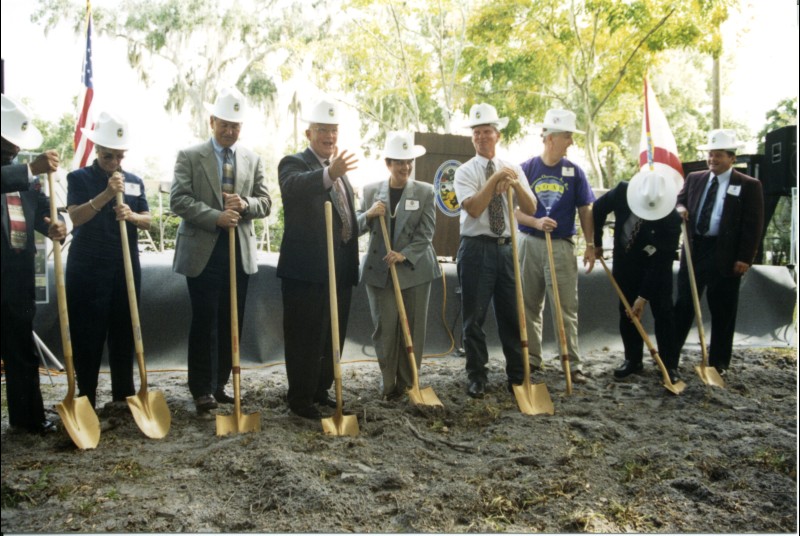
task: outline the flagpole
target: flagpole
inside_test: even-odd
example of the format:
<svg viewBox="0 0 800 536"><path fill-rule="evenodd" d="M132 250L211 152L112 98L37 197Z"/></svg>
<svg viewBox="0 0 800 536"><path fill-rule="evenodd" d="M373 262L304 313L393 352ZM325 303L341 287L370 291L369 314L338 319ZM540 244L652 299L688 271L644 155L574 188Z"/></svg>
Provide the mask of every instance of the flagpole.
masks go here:
<svg viewBox="0 0 800 536"><path fill-rule="evenodd" d="M78 100L77 116L74 137L74 154L71 169L78 169L86 166L91 156L94 144L83 133L83 129L93 129L92 114L93 89L92 46L92 22L91 1L87 0L86 5L86 37L81 79L81 90Z"/></svg>

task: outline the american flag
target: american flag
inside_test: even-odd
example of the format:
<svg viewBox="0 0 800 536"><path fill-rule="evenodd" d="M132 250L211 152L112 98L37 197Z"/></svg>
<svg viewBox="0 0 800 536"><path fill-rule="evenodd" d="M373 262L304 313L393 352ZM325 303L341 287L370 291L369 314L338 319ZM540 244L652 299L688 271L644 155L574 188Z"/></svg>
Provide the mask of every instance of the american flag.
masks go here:
<svg viewBox="0 0 800 536"><path fill-rule="evenodd" d="M683 182L683 169L678 153L676 141L667 121L666 116L656 100L655 95L645 77L644 82L644 108L639 160L641 170L649 169L657 171L666 177L672 177L680 188Z"/></svg>
<svg viewBox="0 0 800 536"><path fill-rule="evenodd" d="M74 136L74 144L75 152L72 163L72 169L84 168L91 159L93 144L83 133L81 128L93 128L92 113L93 91L92 48L92 19L90 2L87 0L87 27L85 55L83 65L81 92L78 101L78 116Z"/></svg>

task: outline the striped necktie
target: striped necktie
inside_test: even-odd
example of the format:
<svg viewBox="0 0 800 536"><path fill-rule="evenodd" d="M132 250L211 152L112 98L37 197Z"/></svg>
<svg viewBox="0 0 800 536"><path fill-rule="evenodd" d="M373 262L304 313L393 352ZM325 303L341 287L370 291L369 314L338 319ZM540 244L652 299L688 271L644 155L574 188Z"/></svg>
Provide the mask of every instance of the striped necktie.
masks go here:
<svg viewBox="0 0 800 536"><path fill-rule="evenodd" d="M10 246L16 251L21 251L26 248L27 240L27 226L19 192L13 192L6 195L10 227L9 226L10 236Z"/></svg>
<svg viewBox="0 0 800 536"><path fill-rule="evenodd" d="M697 221L697 231L700 236L705 235L709 230L711 217L715 203L719 184L716 176L713 177Z"/></svg>
<svg viewBox="0 0 800 536"><path fill-rule="evenodd" d="M234 193L234 167L232 155L232 150L226 147L223 151L223 165L222 188L222 192L229 194Z"/></svg>
<svg viewBox="0 0 800 536"><path fill-rule="evenodd" d="M505 229L505 220L503 208L502 197L500 194L495 194L488 205L490 229L492 233L501 236ZM494 165L491 159L489 160L486 169L485 176L487 180L494 174Z"/></svg>
<svg viewBox="0 0 800 536"><path fill-rule="evenodd" d="M334 205L339 216L342 222L342 227L341 238L343 243L349 242L352 234L352 226L350 218L350 213L347 206L346 193L342 178L339 178L333 181ZM330 165L330 161L325 159L324 163L326 167Z"/></svg>

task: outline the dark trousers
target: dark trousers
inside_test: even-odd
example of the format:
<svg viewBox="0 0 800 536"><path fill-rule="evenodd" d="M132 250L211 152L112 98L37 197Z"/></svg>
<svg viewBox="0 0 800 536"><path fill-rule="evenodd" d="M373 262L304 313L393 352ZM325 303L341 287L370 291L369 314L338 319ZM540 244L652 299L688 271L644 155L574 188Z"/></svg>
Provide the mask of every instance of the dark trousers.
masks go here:
<svg viewBox="0 0 800 536"><path fill-rule="evenodd" d="M675 335L672 296L672 263L658 268L660 284L657 293L650 297L649 306L654 319L656 343L659 355L667 369L676 369L678 365L678 352L675 345ZM631 307L638 296L645 273L640 263L625 258L624 254L617 256L616 251L612 272ZM627 315L624 304L619 301L619 328L625 351L625 359L640 364L643 359L644 342L635 325Z"/></svg>
<svg viewBox="0 0 800 536"><path fill-rule="evenodd" d="M729 277L722 274L716 264L715 253L716 239L696 238L692 242L692 256L698 295L701 299L705 290L711 317L711 336L709 348L709 365L727 370L730 363L735 328L741 277ZM689 332L695 321L695 314L687 266L682 260L678 277L678 295L675 307L676 340L678 351L682 349Z"/></svg>
<svg viewBox="0 0 800 536"><path fill-rule="evenodd" d="M466 356L466 372L470 381L487 382L488 351L483 326L490 303L493 303L498 331L506 361L506 372L509 382L521 384L523 377L520 331L517 309L512 247L510 243L498 244L497 240L484 239L480 237L462 237L457 256L457 269L461 290L464 340Z"/></svg>
<svg viewBox="0 0 800 536"><path fill-rule="evenodd" d="M87 396L92 406L96 406L96 393L104 346L108 344L108 360L111 374L112 396L113 401L122 401L135 393L133 377L134 347L132 326L123 261L100 261L73 253L69 258L65 277L70 328L76 377L80 396ZM134 282L138 300L141 284L141 273L139 263L133 262Z"/></svg>
<svg viewBox="0 0 800 536"><path fill-rule="evenodd" d="M287 402L290 408L301 409L310 406L314 401L327 396L327 392L333 384L333 349L332 345L329 289L327 284L317 283L284 278L281 283L284 319L283 324L285 350L285 362L288 384ZM344 345L351 302L352 284L338 284L337 295L339 334L339 350L340 356Z"/></svg>
<svg viewBox="0 0 800 536"><path fill-rule="evenodd" d="M0 352L4 364L7 401L10 425L31 430L37 429L45 419L43 403L40 390L39 371L39 361L33 350L32 323L35 306L32 299L23 304L13 304L3 299L0 308Z"/></svg>
<svg viewBox="0 0 800 536"><path fill-rule="evenodd" d="M228 232L220 232L215 247L205 268L199 276L186 278L191 303L192 315L188 345L188 385L194 399L223 390L230 377L232 368L229 237ZM238 336L241 341L249 276L244 272L241 261L241 250L237 240L236 249L237 309L238 317Z"/></svg>

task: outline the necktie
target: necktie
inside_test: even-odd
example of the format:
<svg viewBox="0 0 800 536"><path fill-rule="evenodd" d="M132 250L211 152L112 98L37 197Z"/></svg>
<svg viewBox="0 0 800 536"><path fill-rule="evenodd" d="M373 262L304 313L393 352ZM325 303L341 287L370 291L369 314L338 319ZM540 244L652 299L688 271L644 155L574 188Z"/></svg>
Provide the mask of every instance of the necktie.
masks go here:
<svg viewBox="0 0 800 536"><path fill-rule="evenodd" d="M643 220L640 218L632 214L629 219L635 218L635 222L631 231L630 232L625 248L625 251L628 252L633 246L636 238L641 228Z"/></svg>
<svg viewBox="0 0 800 536"><path fill-rule="evenodd" d="M335 208L342 222L342 227L341 236L342 242L346 242L350 240L352 232L352 228L349 211L346 202L346 192L341 178L334 180L333 183L333 194ZM324 163L326 167L330 165L330 161L325 159Z"/></svg>
<svg viewBox="0 0 800 536"><path fill-rule="evenodd" d="M715 204L718 187L718 181L716 176L713 177L697 221L697 231L699 235L704 235L709 231L711 215Z"/></svg>
<svg viewBox="0 0 800 536"><path fill-rule="evenodd" d="M20 196L18 192L13 192L6 195L8 209L10 228L10 245L16 252L25 249L27 242L27 227Z"/></svg>
<svg viewBox="0 0 800 536"><path fill-rule="evenodd" d="M492 198L488 206L490 231L500 237L505 229L505 221L503 208L502 197L500 194L495 194ZM494 174L494 164L490 159L486 167L486 173L485 175L487 180Z"/></svg>
<svg viewBox="0 0 800 536"><path fill-rule="evenodd" d="M222 188L222 192L229 194L234 193L234 166L232 156L232 152L230 148L225 148L223 151L223 165Z"/></svg>

